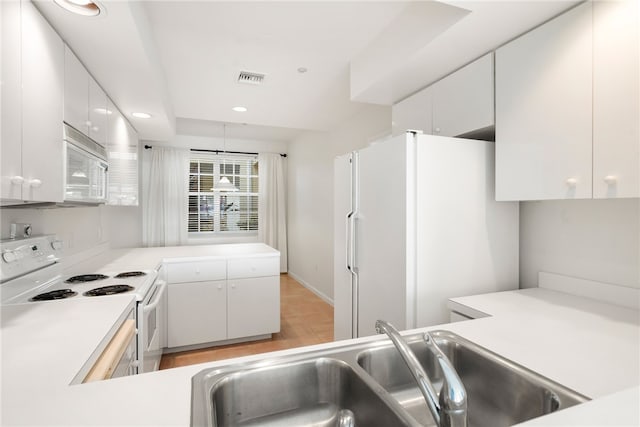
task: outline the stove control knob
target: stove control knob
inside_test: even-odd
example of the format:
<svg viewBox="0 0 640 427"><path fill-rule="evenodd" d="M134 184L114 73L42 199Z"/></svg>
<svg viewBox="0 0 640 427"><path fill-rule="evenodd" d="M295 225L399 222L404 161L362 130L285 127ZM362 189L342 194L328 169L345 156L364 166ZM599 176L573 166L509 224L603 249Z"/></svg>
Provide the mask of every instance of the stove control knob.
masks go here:
<svg viewBox="0 0 640 427"><path fill-rule="evenodd" d="M2 255L2 259L7 263L11 263L17 260L18 258L15 252L13 251L5 251Z"/></svg>
<svg viewBox="0 0 640 427"><path fill-rule="evenodd" d="M51 242L51 245L52 249L57 250L61 250L63 247L63 242L60 240L55 240Z"/></svg>

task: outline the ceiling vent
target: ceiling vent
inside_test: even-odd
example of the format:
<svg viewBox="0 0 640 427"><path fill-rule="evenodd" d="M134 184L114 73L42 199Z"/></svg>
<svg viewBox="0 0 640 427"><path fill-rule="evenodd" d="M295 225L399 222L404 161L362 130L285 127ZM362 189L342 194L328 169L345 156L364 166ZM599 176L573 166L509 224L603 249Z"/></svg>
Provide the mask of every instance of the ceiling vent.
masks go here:
<svg viewBox="0 0 640 427"><path fill-rule="evenodd" d="M245 71L240 71L237 80L238 83L257 85L259 85L263 83L265 76L265 74L253 72Z"/></svg>

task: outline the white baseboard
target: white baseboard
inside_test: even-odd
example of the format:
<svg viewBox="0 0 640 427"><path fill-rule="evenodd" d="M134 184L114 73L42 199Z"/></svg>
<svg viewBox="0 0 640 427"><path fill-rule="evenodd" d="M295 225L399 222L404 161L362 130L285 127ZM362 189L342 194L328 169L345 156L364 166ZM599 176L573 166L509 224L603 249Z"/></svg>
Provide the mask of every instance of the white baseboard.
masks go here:
<svg viewBox="0 0 640 427"><path fill-rule="evenodd" d="M291 271L288 271L288 275L290 276L298 282L303 286L308 289L315 294L320 298L329 304L333 306L334 304L333 299L329 297L311 285L299 276Z"/></svg>
<svg viewBox="0 0 640 427"><path fill-rule="evenodd" d="M597 300L606 303L620 306L636 310L640 310L640 289L611 284L552 273L544 272L539 272L538 277L538 287Z"/></svg>

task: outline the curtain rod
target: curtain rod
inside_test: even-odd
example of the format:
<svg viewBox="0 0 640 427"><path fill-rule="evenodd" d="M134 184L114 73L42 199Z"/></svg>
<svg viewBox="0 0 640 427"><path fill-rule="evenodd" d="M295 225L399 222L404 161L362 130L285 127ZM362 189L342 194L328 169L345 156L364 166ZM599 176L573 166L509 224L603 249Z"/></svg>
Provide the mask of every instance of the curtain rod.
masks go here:
<svg viewBox="0 0 640 427"><path fill-rule="evenodd" d="M252 152L230 151L218 150L196 149L190 149L190 151L195 152L209 152L217 154L224 153L237 154L258 155L259 153ZM144 145L145 150L146 149L151 149L154 148L150 145ZM280 153L280 156L286 158L288 154L284 153Z"/></svg>

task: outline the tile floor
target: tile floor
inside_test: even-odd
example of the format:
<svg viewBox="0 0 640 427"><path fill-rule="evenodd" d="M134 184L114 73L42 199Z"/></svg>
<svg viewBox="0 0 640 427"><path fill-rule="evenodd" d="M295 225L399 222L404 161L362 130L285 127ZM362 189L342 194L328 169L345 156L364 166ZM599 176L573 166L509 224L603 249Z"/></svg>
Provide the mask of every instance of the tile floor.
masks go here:
<svg viewBox="0 0 640 427"><path fill-rule="evenodd" d="M281 329L279 333L273 335L272 339L206 348L203 349L167 354L161 358L160 370L200 363L236 357L333 341L333 307L327 303L286 274L280 276L281 296Z"/></svg>

